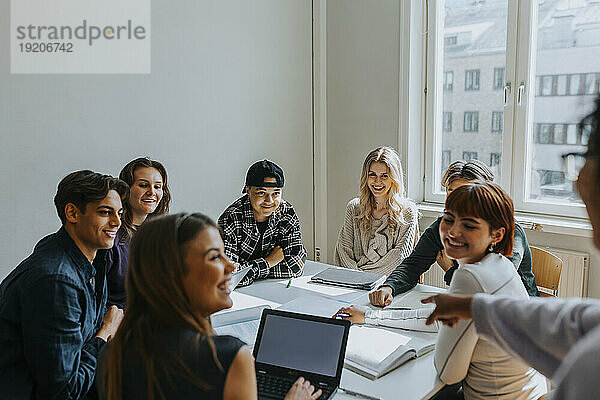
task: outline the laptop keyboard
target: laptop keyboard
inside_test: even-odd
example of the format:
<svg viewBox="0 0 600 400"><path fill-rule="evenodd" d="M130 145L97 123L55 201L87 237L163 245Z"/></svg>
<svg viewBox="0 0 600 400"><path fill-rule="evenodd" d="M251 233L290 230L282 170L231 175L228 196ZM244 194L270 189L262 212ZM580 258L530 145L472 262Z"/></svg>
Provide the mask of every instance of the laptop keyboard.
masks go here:
<svg viewBox="0 0 600 400"><path fill-rule="evenodd" d="M284 399L284 398L291 387L298 378L285 377L268 375L259 370L257 377L258 394L261 395L271 397L277 399ZM329 386L316 384L312 382L310 383L315 386L316 390L321 389L323 392L320 399L328 399L332 393L333 388Z"/></svg>

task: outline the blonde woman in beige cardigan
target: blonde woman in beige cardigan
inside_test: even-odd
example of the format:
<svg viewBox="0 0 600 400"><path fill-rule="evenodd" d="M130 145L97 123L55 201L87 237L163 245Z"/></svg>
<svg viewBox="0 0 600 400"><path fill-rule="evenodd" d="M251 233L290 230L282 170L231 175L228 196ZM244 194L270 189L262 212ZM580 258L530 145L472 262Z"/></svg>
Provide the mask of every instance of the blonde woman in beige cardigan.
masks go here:
<svg viewBox="0 0 600 400"><path fill-rule="evenodd" d="M339 233L334 256L335 264L344 267L389 275L400 262L412 253L418 232L418 211L416 205L405 196L402 167L399 156L393 148L384 146L371 151L364 160L361 176L359 197L351 200L347 205L344 223Z"/></svg>

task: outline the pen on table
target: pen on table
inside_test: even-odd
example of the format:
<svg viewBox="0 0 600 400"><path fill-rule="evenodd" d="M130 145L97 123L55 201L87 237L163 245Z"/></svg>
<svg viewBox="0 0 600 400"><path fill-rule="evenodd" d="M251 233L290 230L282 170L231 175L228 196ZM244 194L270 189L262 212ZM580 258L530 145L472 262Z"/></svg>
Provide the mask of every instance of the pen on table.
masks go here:
<svg viewBox="0 0 600 400"><path fill-rule="evenodd" d="M292 282L292 278L291 277L288 281L287 286L286 284L286 288L289 288L290 287Z"/></svg>
<svg viewBox="0 0 600 400"><path fill-rule="evenodd" d="M382 400L378 397L376 397L365 394L347 389L339 387L339 391L340 390L344 393L350 396L358 397L371 400Z"/></svg>
<svg viewBox="0 0 600 400"><path fill-rule="evenodd" d="M336 313L335 316L337 318L346 318L350 317L350 314L348 313Z"/></svg>

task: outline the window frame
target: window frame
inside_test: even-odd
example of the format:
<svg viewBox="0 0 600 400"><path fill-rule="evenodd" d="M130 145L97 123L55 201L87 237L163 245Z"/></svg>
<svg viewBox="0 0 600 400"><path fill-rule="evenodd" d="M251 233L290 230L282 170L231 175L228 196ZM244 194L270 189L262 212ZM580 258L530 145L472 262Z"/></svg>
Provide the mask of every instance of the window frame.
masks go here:
<svg viewBox="0 0 600 400"><path fill-rule="evenodd" d="M491 118L491 133L500 134L502 134L503 130L503 111L492 111ZM497 122L497 129L494 125L494 122Z"/></svg>
<svg viewBox="0 0 600 400"><path fill-rule="evenodd" d="M453 131L453 115L452 111L445 111L443 112L442 131L445 133L452 133Z"/></svg>
<svg viewBox="0 0 600 400"><path fill-rule="evenodd" d="M454 75L453 70L447 70L449 71L444 71L444 82L443 86L445 91L451 92L453 91L454 81ZM449 84L448 81L447 77L451 77L451 81Z"/></svg>
<svg viewBox="0 0 600 400"><path fill-rule="evenodd" d="M504 88L506 80L505 67L495 67L493 71L493 79L492 86L493 90L501 90ZM498 71L501 71L501 77L502 77L501 81L499 85L496 84L498 84L497 77Z"/></svg>
<svg viewBox="0 0 600 400"><path fill-rule="evenodd" d="M516 56L521 62L517 65L514 82L520 83L515 88L523 84L523 96L519 105L518 96L513 96L514 118L512 122L515 131L522 132L518 135L513 135L513 145L511 150L513 169L517 171L525 171L525 173L515 173L512 177L509 193L512 197L516 211L564 217L587 218L584 205L574 202L528 199L527 195L532 184L531 177L528 172L532 170L533 158L527 155L533 154L536 139L534 135L530 142L529 137L536 134L534 120L534 103L537 92L534 85L536 81L537 22L537 1L524 1L518 3L519 27L516 50ZM556 94L556 75L552 75L552 93ZM551 132L550 142L554 141L553 126ZM580 139L580 133L577 132L578 143ZM580 82L580 90L584 84ZM571 93L568 87L567 93ZM565 130L565 142L567 134ZM571 81L569 76L569 86Z"/></svg>
<svg viewBox="0 0 600 400"><path fill-rule="evenodd" d="M533 158L527 154L532 154L535 138L529 144L529 138L535 128L533 121L533 102L536 96L536 84L535 66L537 23L537 1L507 1L508 6L507 21L506 59L504 81L507 90L503 113L501 167L501 178L498 183L511 195L517 212L539 215L550 215L554 217L572 217L583 220L587 220L583 205L545 200L526 199L531 179L527 174L512 171L529 171ZM426 202L444 203L445 193L440 190L441 171L442 129L443 85L442 87L444 62L438 62L444 55L444 30L443 26L444 2L440 0L429 0L426 18L428 36L426 40L427 57L425 67L425 83L426 87L425 110L424 180L423 197ZM567 73L567 85L564 96L572 96L585 92L586 74ZM564 142L574 139L570 123L564 122ZM556 93L556 79L551 78L551 93ZM578 81L577 94L572 94L574 80ZM519 104L517 94L522 84L523 95ZM578 143L581 141L581 134L578 130L574 133ZM600 89L598 77L596 86ZM482 75L480 71L480 88Z"/></svg>
<svg viewBox="0 0 600 400"><path fill-rule="evenodd" d="M462 154L462 160L467 161L474 160L478 160L478 152L476 151L463 151ZM468 157L464 157L467 156L468 154Z"/></svg>
<svg viewBox="0 0 600 400"><path fill-rule="evenodd" d="M481 86L480 84L481 70L479 69L469 69L465 70L465 81L464 90L467 91L479 91ZM469 81L468 77L470 73L474 75L473 76ZM476 88L475 85L475 80L472 78L476 78ZM468 84L472 84L469 87Z"/></svg>
<svg viewBox="0 0 600 400"><path fill-rule="evenodd" d="M479 111L464 111L463 116L463 132L468 133L479 133ZM470 124L469 129L467 129L467 116L470 116ZM474 118L472 117L477 117L475 118L475 122L473 125ZM472 126L475 125L475 127Z"/></svg>

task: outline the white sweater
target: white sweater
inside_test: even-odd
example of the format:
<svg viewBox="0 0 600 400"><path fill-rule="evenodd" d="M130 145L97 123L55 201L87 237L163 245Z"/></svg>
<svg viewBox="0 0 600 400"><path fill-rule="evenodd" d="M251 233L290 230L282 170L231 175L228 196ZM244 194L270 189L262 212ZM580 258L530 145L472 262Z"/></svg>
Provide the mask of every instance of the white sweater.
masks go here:
<svg viewBox="0 0 600 400"><path fill-rule="evenodd" d="M367 323L391 326L405 329L439 331L436 347L435 366L442 381L447 384L453 384L463 380L465 399L516 399L520 400L537 399L547 391L545 378L539 373L508 353L492 341L479 336L472 321L462 321L454 328L439 325L425 326L424 321L431 310L389 311L385 310L367 311L365 318ZM525 302L529 302L529 297L520 278L511 262L500 254L488 254L478 263L459 266L452 279L449 293L467 295L478 293L484 293L504 295Z"/></svg>
<svg viewBox="0 0 600 400"><path fill-rule="evenodd" d="M418 229L418 211L416 206L406 208L402 210L402 215L406 223L398 226L392 236L390 233L387 213L379 220L373 220L370 232L366 233L361 229L358 218L360 214L359 199L355 198L348 203L344 223L339 233L335 249L334 264L344 267L389 275L413 250Z"/></svg>

